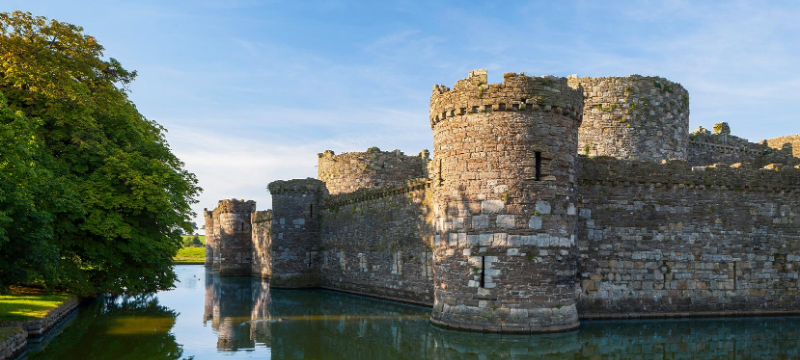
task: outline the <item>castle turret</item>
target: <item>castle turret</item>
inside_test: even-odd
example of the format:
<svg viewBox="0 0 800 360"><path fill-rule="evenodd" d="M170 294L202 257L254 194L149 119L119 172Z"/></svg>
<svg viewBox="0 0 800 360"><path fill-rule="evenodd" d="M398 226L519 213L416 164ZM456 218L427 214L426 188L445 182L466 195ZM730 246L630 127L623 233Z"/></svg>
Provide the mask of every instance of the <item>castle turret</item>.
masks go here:
<svg viewBox="0 0 800 360"><path fill-rule="evenodd" d="M214 260L214 256L215 244L216 244L214 228L215 228L215 220L213 215L213 211L209 211L208 209L203 210L205 227L204 228L205 232L205 247L206 251L205 256L205 261L204 265L207 267L212 267Z"/></svg>
<svg viewBox="0 0 800 360"><path fill-rule="evenodd" d="M681 85L659 77L645 77L637 75L624 77L580 78L570 76L569 83L572 87L582 86L585 95L584 116L579 132L578 152L582 155L597 156L609 156L621 159L652 161L659 162L663 160L687 160L689 141L689 93Z"/></svg>
<svg viewBox="0 0 800 360"><path fill-rule="evenodd" d="M430 117L434 138L433 180L435 224L437 233L434 237L434 288L435 302L431 318L433 323L447 327L482 331L531 333L570 330L578 327L575 280L577 264L574 232L576 205L576 153L583 106L582 91L569 86L565 77L531 77L507 72L503 84L487 84L486 70L477 70L455 84L453 90L441 85L434 86L431 102Z"/></svg>
<svg viewBox="0 0 800 360"><path fill-rule="evenodd" d="M364 152L353 152L336 155L330 149L318 155L318 178L325 182L327 193L331 195L354 192L361 189L385 188L405 185L406 180L427 177L427 167L429 160L427 156L407 156L398 150L390 151L382 151L375 146Z"/></svg>
<svg viewBox="0 0 800 360"><path fill-rule="evenodd" d="M320 277L318 259L320 238L319 233L320 226L319 221L321 191L325 184L318 180L309 178L283 181L276 181L269 184L268 188L272 196L272 212L271 271L270 286L289 288L314 287L318 286Z"/></svg>
<svg viewBox="0 0 800 360"><path fill-rule="evenodd" d="M224 275L249 275L251 271L252 251L251 215L255 210L256 202L233 199L219 201L217 209L219 225L219 237L215 239L216 243L215 255L219 252L219 274Z"/></svg>

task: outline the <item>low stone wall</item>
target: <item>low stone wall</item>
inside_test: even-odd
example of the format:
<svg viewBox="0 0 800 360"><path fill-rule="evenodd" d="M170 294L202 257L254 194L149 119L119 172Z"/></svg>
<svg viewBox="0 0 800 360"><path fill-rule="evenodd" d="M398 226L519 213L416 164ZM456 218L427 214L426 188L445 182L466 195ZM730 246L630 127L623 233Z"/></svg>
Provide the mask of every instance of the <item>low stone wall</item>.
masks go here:
<svg viewBox="0 0 800 360"><path fill-rule="evenodd" d="M21 321L10 321L0 322L0 327L13 326L21 327L27 332L27 336L33 338L41 336L52 328L61 320L67 316L81 304L81 299L77 298L70 298L62 303L61 305L49 311L49 312L45 317L41 319Z"/></svg>
<svg viewBox="0 0 800 360"><path fill-rule="evenodd" d="M432 252L430 248L431 234L427 219L429 215L426 198L428 186L426 181L420 180L405 186L331 197L327 199L321 215L322 287L342 291L432 306L433 300L433 285Z"/></svg>
<svg viewBox="0 0 800 360"><path fill-rule="evenodd" d="M623 162L611 159L585 159L581 161L579 212L579 280L581 284L578 306L582 318L616 317L715 316L722 315L800 313L800 286L798 282L800 262L800 170L794 168L772 169L715 167L690 169L683 162L664 165Z"/></svg>
<svg viewBox="0 0 800 360"><path fill-rule="evenodd" d="M0 339L0 360L14 359L26 350L27 346L27 339L28 333L21 327L15 327L11 328L1 328L0 331L7 330L11 333L7 338Z"/></svg>

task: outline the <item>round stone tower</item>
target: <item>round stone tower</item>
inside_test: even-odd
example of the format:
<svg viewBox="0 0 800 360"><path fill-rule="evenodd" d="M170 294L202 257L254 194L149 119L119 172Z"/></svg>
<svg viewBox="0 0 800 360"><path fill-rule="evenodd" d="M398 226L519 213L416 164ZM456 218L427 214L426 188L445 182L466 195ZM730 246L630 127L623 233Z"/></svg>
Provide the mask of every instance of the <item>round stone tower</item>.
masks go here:
<svg viewBox="0 0 800 360"><path fill-rule="evenodd" d="M585 98L583 111L584 117L579 132L578 153L582 155L599 156L609 156L621 159L653 161L670 160L687 160L689 140L689 93L681 85L659 77L645 77L637 75L624 77L580 78L570 76L569 83L573 87L583 86Z"/></svg>
<svg viewBox="0 0 800 360"><path fill-rule="evenodd" d="M220 233L216 239L216 249L219 253L219 274L224 275L249 275L251 271L252 251L251 214L255 212L256 202L233 199L219 201L217 209Z"/></svg>
<svg viewBox="0 0 800 360"><path fill-rule="evenodd" d="M268 189L272 196L271 270L270 287L285 288L319 287L320 271L319 261L320 241L319 235L321 214L320 202L322 191L325 185L322 181L309 178L273 182L268 185Z"/></svg>
<svg viewBox="0 0 800 360"><path fill-rule="evenodd" d="M215 222L214 215L213 211L209 211L208 209L204 209L203 212L204 216L205 228L205 247L206 251L205 256L205 267L211 267L214 262L214 252L216 245L215 237L216 235L214 231L215 227Z"/></svg>
<svg viewBox="0 0 800 360"><path fill-rule="evenodd" d="M578 328L579 322L576 307L576 252L574 232L576 221L576 153L583 106L582 90L570 87L566 78L536 77L507 73L502 84L487 84L486 70L477 70L457 82L452 90L442 85L434 86L430 108L431 125L434 135L434 157L431 177L433 182L435 227L434 246L434 306L430 321L441 326L480 331L529 333L562 331Z"/></svg>
<svg viewBox="0 0 800 360"><path fill-rule="evenodd" d="M417 156L407 156L398 150L390 151L382 151L374 146L365 152L353 152L336 155L330 149L318 155L318 178L325 183L328 194L333 195L344 193L351 193L361 189L388 187L404 185L407 180L426 177L427 173L428 158L421 155Z"/></svg>

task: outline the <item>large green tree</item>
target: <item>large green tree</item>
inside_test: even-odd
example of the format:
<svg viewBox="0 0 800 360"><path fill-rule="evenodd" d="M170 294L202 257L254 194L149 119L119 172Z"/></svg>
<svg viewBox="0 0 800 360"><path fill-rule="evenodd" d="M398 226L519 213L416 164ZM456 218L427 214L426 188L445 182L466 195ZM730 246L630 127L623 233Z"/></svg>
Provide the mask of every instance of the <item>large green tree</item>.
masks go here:
<svg viewBox="0 0 800 360"><path fill-rule="evenodd" d="M199 191L196 178L171 151L164 137L166 129L141 115L127 96L127 87L137 74L123 68L117 60L103 57L103 47L78 26L34 16L25 12L0 13L0 170L0 287L23 283L37 283L49 287L58 287L82 294L93 292L144 292L170 288L176 279L172 269L172 257L181 245L181 230L191 232L191 208Z"/></svg>

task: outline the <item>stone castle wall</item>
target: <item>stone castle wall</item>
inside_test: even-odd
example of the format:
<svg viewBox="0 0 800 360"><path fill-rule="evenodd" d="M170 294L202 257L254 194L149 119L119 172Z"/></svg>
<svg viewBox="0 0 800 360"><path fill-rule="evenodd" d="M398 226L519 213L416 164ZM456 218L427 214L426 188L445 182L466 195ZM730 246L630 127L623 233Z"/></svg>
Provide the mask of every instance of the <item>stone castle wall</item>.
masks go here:
<svg viewBox="0 0 800 360"><path fill-rule="evenodd" d="M318 179L324 181L329 194L333 195L343 193L350 193L360 189L366 189L398 186L411 179L426 177L428 160L426 152L422 152L419 156L407 156L398 150L387 152L381 151L377 148L371 148L364 152L354 152L335 155L333 151L329 150L319 154L318 167Z"/></svg>
<svg viewBox="0 0 800 360"><path fill-rule="evenodd" d="M691 168L681 161L664 165L621 161L613 159L581 159L580 163L579 262L581 287L579 306L582 317L613 317L713 315L755 313L762 314L800 311L800 288L797 281L800 258L800 168L775 169L715 167Z"/></svg>
<svg viewBox="0 0 800 360"><path fill-rule="evenodd" d="M322 214L321 243L322 262L321 267L321 286L332 289L426 305L433 305L433 255L430 247L431 235L429 217L430 194L427 179L416 179L402 186L332 196L326 199Z"/></svg>
<svg viewBox="0 0 800 360"><path fill-rule="evenodd" d="M252 245L251 222L251 214L255 212L255 202L233 199L219 201L216 211L215 227L219 227L219 234L215 241L215 253L219 254L220 263L219 270L220 274L233 275L250 274L252 266Z"/></svg>
<svg viewBox="0 0 800 360"><path fill-rule="evenodd" d="M270 279L270 287L318 287L432 306L431 322L445 327L496 332L544 332L574 329L581 318L800 313L800 167L796 147L799 135L754 143L731 135L727 123L716 124L713 133L703 129L688 135L688 93L681 86L661 78L633 76L624 78L580 78L532 77L507 72L503 84L488 84L485 69L457 82L453 88L434 85L429 118L434 137L434 160L424 150L418 157L377 150L336 155L330 150L319 155L319 178L272 182L268 187L273 199L272 212L255 212L254 203L244 211L227 211L253 202L242 202L206 213L207 242L212 251L211 265L220 269L246 267L251 275ZM237 218L230 221L230 213L246 213L250 226L245 229ZM239 237L230 237L239 225Z"/></svg>
<svg viewBox="0 0 800 360"><path fill-rule="evenodd" d="M784 149L790 152L796 158L800 158L800 134L797 135L785 136L766 140L766 144L770 147L776 149Z"/></svg>
<svg viewBox="0 0 800 360"><path fill-rule="evenodd" d="M483 70L457 82L452 90L443 86L434 87L431 103L431 124L434 140L434 221L436 233L434 240L434 286L435 300L431 320L441 326L484 331L527 332L558 331L577 328L578 320L575 299L575 200L575 158L582 105L582 92L569 86L565 78L528 76L506 73L502 84L486 84L487 75ZM535 248L540 240L548 244L542 248Z"/></svg>
<svg viewBox="0 0 800 360"><path fill-rule="evenodd" d="M285 181L277 181L270 183L268 188L272 196L272 234L271 253L272 267L271 286L290 288L319 286L320 282L319 263L319 252L320 202L324 185L321 181L314 179L298 179Z"/></svg>
<svg viewBox="0 0 800 360"><path fill-rule="evenodd" d="M609 156L623 159L656 161L667 160L686 160L689 129L689 94L681 85L659 77L645 77L636 75L625 77L580 78L570 76L569 83L574 86L582 86L584 94L583 122L579 130L578 152L583 155L598 156Z"/></svg>
<svg viewBox="0 0 800 360"><path fill-rule="evenodd" d="M763 141L759 143L754 143L747 140L730 134L730 126L725 122L715 124L715 128L713 133L701 127L690 135L688 163L692 166L705 166L715 164L725 164L748 163L759 166L775 163L790 165L795 165L799 163L798 156L800 149L796 150L794 144L800 145L800 135L788 136Z"/></svg>
<svg viewBox="0 0 800 360"><path fill-rule="evenodd" d="M272 253L271 255L272 243L271 232L273 219L271 210L253 212L251 216L252 242L252 260L251 275L266 278L271 277L272 271Z"/></svg>
<svg viewBox="0 0 800 360"><path fill-rule="evenodd" d="M214 255L215 247L217 242L216 239L217 233L214 232L216 226L215 219L213 211L209 211L208 209L204 209L203 212L204 218L205 240L205 258L204 265L208 267L213 266L214 262Z"/></svg>

